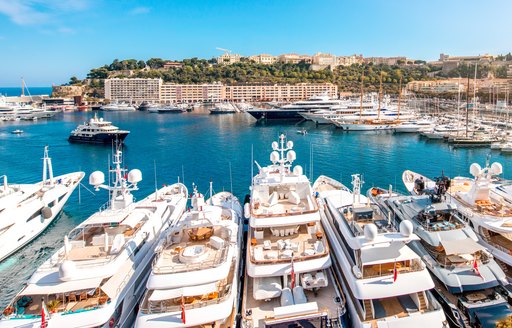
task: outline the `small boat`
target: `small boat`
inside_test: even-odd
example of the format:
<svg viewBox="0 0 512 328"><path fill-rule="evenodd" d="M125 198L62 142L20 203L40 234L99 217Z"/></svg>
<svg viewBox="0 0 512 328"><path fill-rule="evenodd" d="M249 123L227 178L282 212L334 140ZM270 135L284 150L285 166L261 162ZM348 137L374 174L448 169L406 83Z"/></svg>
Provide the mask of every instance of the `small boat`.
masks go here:
<svg viewBox="0 0 512 328"><path fill-rule="evenodd" d="M303 130L297 130L298 135L299 134L306 135L307 134L307 130L305 129L301 129Z"/></svg>
<svg viewBox="0 0 512 328"><path fill-rule="evenodd" d="M25 131L19 129L15 129L17 130L11 131L11 134L21 134Z"/></svg>

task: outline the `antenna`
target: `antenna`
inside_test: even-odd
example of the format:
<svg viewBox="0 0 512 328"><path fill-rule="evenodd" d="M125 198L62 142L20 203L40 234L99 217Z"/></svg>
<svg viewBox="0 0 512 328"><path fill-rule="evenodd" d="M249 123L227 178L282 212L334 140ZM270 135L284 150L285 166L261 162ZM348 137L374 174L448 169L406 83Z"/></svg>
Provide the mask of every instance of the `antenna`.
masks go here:
<svg viewBox="0 0 512 328"><path fill-rule="evenodd" d="M229 162L229 166L230 182L230 190L232 194L233 192L233 184L232 175L231 162Z"/></svg>
<svg viewBox="0 0 512 328"><path fill-rule="evenodd" d="M185 174L184 167L182 164L182 183L185 184Z"/></svg>
<svg viewBox="0 0 512 328"><path fill-rule="evenodd" d="M251 146L251 186L253 185L254 169L254 162L255 164L254 157L254 147L252 143ZM256 165L258 165L259 169L261 169L261 168L257 162Z"/></svg>
<svg viewBox="0 0 512 328"><path fill-rule="evenodd" d="M157 180L156 161L156 160L154 160L154 176L155 192L155 201L158 197L158 193Z"/></svg>

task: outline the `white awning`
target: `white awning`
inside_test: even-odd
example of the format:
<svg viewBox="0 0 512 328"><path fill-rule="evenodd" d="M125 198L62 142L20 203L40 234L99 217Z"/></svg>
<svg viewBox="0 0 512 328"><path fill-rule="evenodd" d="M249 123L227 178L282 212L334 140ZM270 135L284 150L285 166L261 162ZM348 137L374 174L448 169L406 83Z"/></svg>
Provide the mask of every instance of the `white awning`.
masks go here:
<svg viewBox="0 0 512 328"><path fill-rule="evenodd" d="M441 243L444 248L447 256L448 255L471 254L472 254L478 251L484 250L484 248L480 245L470 238L467 238L463 240L452 241L442 240Z"/></svg>
<svg viewBox="0 0 512 328"><path fill-rule="evenodd" d="M416 258L418 258L418 255L408 247L402 243L392 243L388 245L384 244L383 246L379 245L374 246L370 248L363 248L361 251L361 259L363 265L371 265L375 264L409 260Z"/></svg>
<svg viewBox="0 0 512 328"><path fill-rule="evenodd" d="M202 295L210 293L217 291L216 281L212 283L194 286L186 287L183 288L183 296L195 296Z"/></svg>
<svg viewBox="0 0 512 328"><path fill-rule="evenodd" d="M122 225L126 225L132 227L130 228L134 228L146 215L146 213L139 211L134 211L121 222L119 223Z"/></svg>
<svg viewBox="0 0 512 328"><path fill-rule="evenodd" d="M20 295L45 295L65 293L76 291L87 290L94 289L99 287L102 280L102 278L92 278L90 279L76 280L58 283L56 284L42 284L32 283L28 284L26 288L22 291Z"/></svg>
<svg viewBox="0 0 512 328"><path fill-rule="evenodd" d="M156 301L167 300L177 298L182 296L183 290L182 288L175 288L177 289L158 290L154 290L149 298L149 301Z"/></svg>
<svg viewBox="0 0 512 328"><path fill-rule="evenodd" d="M128 276L133 274L133 267L132 269L133 264L131 261L127 261L116 273L116 274L111 277L100 289L105 293L111 298L115 298L122 288L121 284L122 284L124 280L128 281Z"/></svg>

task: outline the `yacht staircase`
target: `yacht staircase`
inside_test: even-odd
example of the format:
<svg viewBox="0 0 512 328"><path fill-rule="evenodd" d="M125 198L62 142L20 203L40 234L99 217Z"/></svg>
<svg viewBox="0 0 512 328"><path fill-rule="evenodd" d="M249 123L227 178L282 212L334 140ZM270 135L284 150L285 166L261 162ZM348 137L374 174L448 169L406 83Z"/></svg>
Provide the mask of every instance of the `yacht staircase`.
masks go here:
<svg viewBox="0 0 512 328"><path fill-rule="evenodd" d="M418 292L419 304L419 310L421 311L425 311L427 308L427 303L425 297L425 293L423 292Z"/></svg>
<svg viewBox="0 0 512 328"><path fill-rule="evenodd" d="M366 299L364 300L364 304L365 314L364 321L368 321L373 320L373 314L371 301L370 299Z"/></svg>

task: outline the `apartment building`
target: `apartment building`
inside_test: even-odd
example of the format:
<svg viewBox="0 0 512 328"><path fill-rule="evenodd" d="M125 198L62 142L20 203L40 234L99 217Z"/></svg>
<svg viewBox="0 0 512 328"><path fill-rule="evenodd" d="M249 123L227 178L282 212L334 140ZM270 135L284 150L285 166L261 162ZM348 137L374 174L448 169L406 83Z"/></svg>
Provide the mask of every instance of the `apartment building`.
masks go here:
<svg viewBox="0 0 512 328"><path fill-rule="evenodd" d="M460 81L451 79L453 80L422 81L412 81L407 84L407 90L415 92L420 92L447 93L451 93L464 92L466 87L465 86L464 81Z"/></svg>
<svg viewBox="0 0 512 328"><path fill-rule="evenodd" d="M250 56L249 59L257 63L266 65L273 64L277 61L277 57L275 56L270 55L266 54L258 54L260 55Z"/></svg>
<svg viewBox="0 0 512 328"><path fill-rule="evenodd" d="M162 83L161 79L131 78L113 78L111 79L106 79L104 88L105 90L105 99L116 101L140 102L143 101L160 101L160 90Z"/></svg>
<svg viewBox="0 0 512 328"><path fill-rule="evenodd" d="M316 84L308 83L301 83L299 84L289 84L283 85L279 84L269 85L244 85L228 85L224 86L224 99L231 101L293 101L307 99L315 95L326 94L331 97L337 97L338 93L338 86L330 83L320 83Z"/></svg>
<svg viewBox="0 0 512 328"><path fill-rule="evenodd" d="M204 101L219 101L224 99L223 92L224 91L222 83L202 84L166 84L161 85L160 102L168 104L171 103L191 102Z"/></svg>
<svg viewBox="0 0 512 328"><path fill-rule="evenodd" d="M312 59L311 56L307 55L289 54L281 54L283 55L279 55L277 61L284 63L299 64L297 63L304 62L310 64L312 63Z"/></svg>

